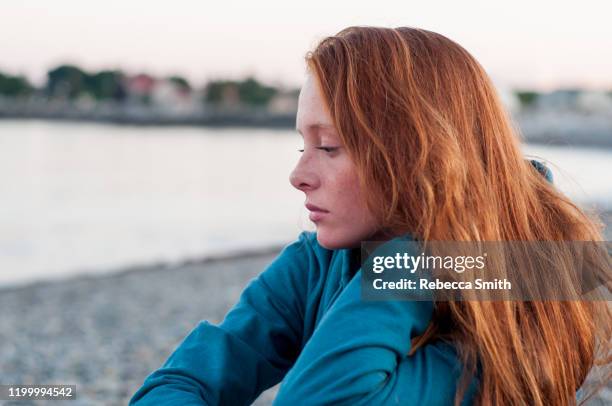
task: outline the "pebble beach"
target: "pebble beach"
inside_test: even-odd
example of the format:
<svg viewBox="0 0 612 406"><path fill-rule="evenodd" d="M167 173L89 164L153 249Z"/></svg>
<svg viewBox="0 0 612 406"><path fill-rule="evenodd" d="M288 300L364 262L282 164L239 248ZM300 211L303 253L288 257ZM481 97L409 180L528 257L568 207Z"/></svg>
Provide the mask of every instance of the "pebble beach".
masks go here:
<svg viewBox="0 0 612 406"><path fill-rule="evenodd" d="M47 402L57 405L126 405L134 392L138 389L147 375L160 366L185 336L202 319L218 323L236 301L249 280L261 272L279 252L278 248L258 253L242 254L233 258L224 258L167 266L162 265L124 270L103 276L75 278L0 290L0 382L4 384L76 384L76 401L5 401L2 405L38 405ZM269 405L273 397L274 389L261 395L255 405Z"/></svg>
<svg viewBox="0 0 612 406"><path fill-rule="evenodd" d="M126 405L134 392L139 388L146 376L161 365L180 342L199 321L204 319L216 323L221 321L249 281L263 271L279 252L282 247L273 247L257 252L245 252L230 256L126 269L98 276L86 276L0 289L0 384L76 384L77 400L67 401L4 401L3 405L37 405L49 403L56 405ZM590 405L612 404L612 391L609 384ZM265 392L255 401L254 405L268 405L272 403L277 387ZM611 237L612 217L609 213L603 217L607 225L607 240Z"/></svg>

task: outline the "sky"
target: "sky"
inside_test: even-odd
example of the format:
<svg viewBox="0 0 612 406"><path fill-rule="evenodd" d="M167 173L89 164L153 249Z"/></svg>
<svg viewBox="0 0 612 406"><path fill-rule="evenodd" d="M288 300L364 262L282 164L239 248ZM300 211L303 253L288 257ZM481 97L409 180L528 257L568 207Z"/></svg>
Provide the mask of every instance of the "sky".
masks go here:
<svg viewBox="0 0 612 406"><path fill-rule="evenodd" d="M305 72L303 56L323 38L351 25L383 26L387 27L410 26L436 31L456 41L476 57L498 85L512 88L546 90L562 87L577 87L612 90L612 2L605 0L576 0L454 1L389 1L385 0L353 1L312 0L206 1L177 0L173 1L115 0L96 1L70 0L38 1L5 1L0 8L0 70L12 74L24 74L37 84L43 83L47 69L62 63L75 63L88 70L121 68L129 73L147 72L161 76L181 74L198 86L212 79L237 79L252 75L270 84L296 87L301 85Z"/></svg>

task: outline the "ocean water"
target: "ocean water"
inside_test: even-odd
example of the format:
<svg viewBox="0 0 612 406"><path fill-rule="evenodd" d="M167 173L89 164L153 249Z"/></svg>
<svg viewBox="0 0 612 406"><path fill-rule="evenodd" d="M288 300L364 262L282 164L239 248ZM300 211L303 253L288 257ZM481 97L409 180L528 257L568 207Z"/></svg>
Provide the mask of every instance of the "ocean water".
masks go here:
<svg viewBox="0 0 612 406"><path fill-rule="evenodd" d="M161 261L171 262L187 258L280 244L291 240L309 226L302 193L290 186L288 177L299 156L300 136L288 131L171 127L157 128L35 121L0 121L0 284L51 278L77 273L98 272L134 264L146 264Z"/></svg>
<svg viewBox="0 0 612 406"><path fill-rule="evenodd" d="M178 261L208 255L282 244L295 239L301 230L314 230L303 207L304 195L289 185L288 176L299 157L300 137L292 130L218 129L187 127L139 127L84 123L2 120L0 127L0 285L20 284L35 280L52 279L68 275L103 272L135 264ZM612 150L588 149L527 145L524 153L547 161L554 173L556 184L570 196L583 204L612 208Z"/></svg>

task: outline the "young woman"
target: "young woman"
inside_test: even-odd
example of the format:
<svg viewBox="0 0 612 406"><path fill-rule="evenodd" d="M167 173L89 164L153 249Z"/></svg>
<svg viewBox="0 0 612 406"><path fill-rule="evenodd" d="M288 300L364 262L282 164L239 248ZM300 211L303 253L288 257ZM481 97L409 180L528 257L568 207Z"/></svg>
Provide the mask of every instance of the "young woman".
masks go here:
<svg viewBox="0 0 612 406"><path fill-rule="evenodd" d="M609 355L611 319L606 301L361 301L359 243L368 240L386 241L409 234L422 241L602 241L601 226L555 189L553 185L522 157L517 132L512 126L485 71L467 51L444 36L422 29L402 28L351 27L323 40L306 58L309 73L300 94L296 126L305 141L300 160L289 178L292 185L303 192L316 232L303 232L252 282L219 326L203 320L184 340L161 368L149 375L131 401L132 405L251 404L262 391L282 381L274 404L419 405L473 404L518 405L575 405L577 393L599 354ZM551 267L562 259L550 258Z"/></svg>

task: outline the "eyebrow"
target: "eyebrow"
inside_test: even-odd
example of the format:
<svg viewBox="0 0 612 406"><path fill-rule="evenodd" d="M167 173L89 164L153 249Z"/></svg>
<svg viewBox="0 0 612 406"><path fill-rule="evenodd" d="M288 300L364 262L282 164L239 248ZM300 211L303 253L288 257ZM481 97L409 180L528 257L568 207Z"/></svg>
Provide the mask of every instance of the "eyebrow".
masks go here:
<svg viewBox="0 0 612 406"><path fill-rule="evenodd" d="M307 129L334 129L336 128L332 125L321 123L315 123L313 124L309 125L308 124ZM295 129L298 133L302 134L302 133L299 128L295 127L297 128Z"/></svg>

